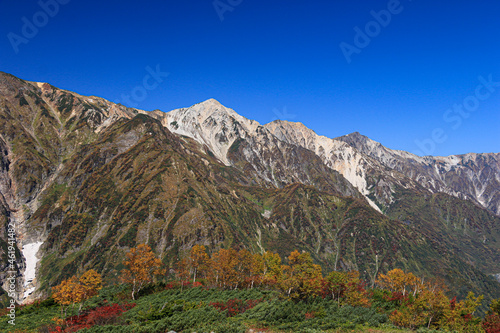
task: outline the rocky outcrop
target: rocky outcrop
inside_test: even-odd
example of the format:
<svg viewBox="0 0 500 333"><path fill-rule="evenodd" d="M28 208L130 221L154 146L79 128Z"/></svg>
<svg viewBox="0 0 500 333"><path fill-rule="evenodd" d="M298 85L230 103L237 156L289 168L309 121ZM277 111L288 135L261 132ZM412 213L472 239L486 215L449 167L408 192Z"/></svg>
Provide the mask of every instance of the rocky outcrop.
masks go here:
<svg viewBox="0 0 500 333"><path fill-rule="evenodd" d="M373 203L373 201L384 210L394 202L395 193L399 190L412 188L417 191L427 190L431 193L446 193L461 199L470 200L495 214L500 216L500 154L494 153L455 155L444 157L436 157L430 156L420 157L410 153L402 151L392 150L356 132L342 137L331 139L317 134L300 123L294 123L277 120L264 126L281 140L309 149L317 154L327 166L339 172Z"/></svg>
<svg viewBox="0 0 500 333"><path fill-rule="evenodd" d="M463 155L453 155L445 157L424 156L420 157L407 152L388 149L381 144L357 133L352 134L334 139L344 142L357 149L364 154L376 160L385 167L398 172L415 181L433 193L446 193L465 200L470 200L496 214L500 217L500 153L471 153Z"/></svg>

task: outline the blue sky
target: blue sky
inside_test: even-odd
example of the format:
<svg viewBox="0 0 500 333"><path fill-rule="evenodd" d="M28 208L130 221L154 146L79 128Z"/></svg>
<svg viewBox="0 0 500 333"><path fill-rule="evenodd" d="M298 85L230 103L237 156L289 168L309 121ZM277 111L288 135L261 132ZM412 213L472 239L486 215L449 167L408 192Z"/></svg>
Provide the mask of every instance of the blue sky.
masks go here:
<svg viewBox="0 0 500 333"><path fill-rule="evenodd" d="M412 0L262 1L258 0L110 1L45 0L29 1L0 0L0 70L31 81L42 81L86 95L95 95L130 106L148 110L158 109L165 111L194 104L212 97L246 117L264 124L277 118L302 122L319 134L334 137L357 131L393 149L400 149L420 154L445 155L473 152L500 152L500 82L500 6L496 1L450 1ZM158 81L147 80L148 90L144 89L144 79L150 71L159 71Z"/></svg>

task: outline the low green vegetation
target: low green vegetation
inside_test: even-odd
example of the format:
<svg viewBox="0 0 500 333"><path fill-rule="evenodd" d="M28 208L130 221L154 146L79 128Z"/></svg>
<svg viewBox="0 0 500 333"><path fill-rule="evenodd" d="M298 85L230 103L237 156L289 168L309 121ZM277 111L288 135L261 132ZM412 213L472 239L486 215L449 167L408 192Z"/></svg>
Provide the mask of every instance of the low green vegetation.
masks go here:
<svg viewBox="0 0 500 333"><path fill-rule="evenodd" d="M73 276L52 289L52 296L46 300L23 306L17 310L14 329L7 332L148 332L335 332L396 332L400 329L421 332L462 332L497 333L500 329L500 300L492 301L486 318L478 317L475 313L483 298L474 296L472 292L464 300L448 299L438 281L425 282L413 274L397 269L378 276L376 288L367 288L358 271L332 273L322 276L320 265L313 264L310 253L293 251L282 266L280 256L272 253L252 254L245 250L223 249L209 257L203 246L195 245L189 255L180 262L176 272L167 280L161 263L146 244L142 244L128 252L121 278L122 283L101 288L102 276L92 269L79 277ZM8 308L0 312L0 326L9 327Z"/></svg>
<svg viewBox="0 0 500 333"><path fill-rule="evenodd" d="M110 286L100 291L100 295L88 301L81 313L91 313L96 317L96 313L108 310L99 323L105 324L79 328L79 332L167 332L171 330L178 332L248 332L251 328L255 331L278 332L332 332L367 331L376 332L375 328L382 330L391 327L387 322L387 316L371 308L340 306L335 301L319 298L296 302L283 298L275 291L263 289L223 290L209 289L202 287L182 286L178 283L159 283L148 287L151 294L142 296L132 304L126 297L129 293L125 285ZM67 326L61 324L59 306L50 298L42 302L25 306L17 313L15 332L73 332L71 320L77 321L77 306L68 308ZM115 312L102 308L112 304L129 305L130 309L115 319ZM5 315L0 321L1 327L8 327Z"/></svg>

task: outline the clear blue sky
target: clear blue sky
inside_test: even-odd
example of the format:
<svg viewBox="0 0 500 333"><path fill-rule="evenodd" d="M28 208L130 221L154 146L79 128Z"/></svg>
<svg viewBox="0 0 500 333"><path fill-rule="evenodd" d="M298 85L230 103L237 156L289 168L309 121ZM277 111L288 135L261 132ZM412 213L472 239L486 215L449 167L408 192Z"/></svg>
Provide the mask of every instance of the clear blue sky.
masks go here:
<svg viewBox="0 0 500 333"><path fill-rule="evenodd" d="M264 124L276 118L302 122L319 134L334 137L357 131L391 148L435 155L446 155L473 152L500 152L500 86L480 87L476 98L476 87L481 84L479 75L500 83L500 3L496 1L432 0L370 1L366 0L306 1L217 0L218 11L213 0L90 1L62 0L57 13L45 14L38 1L0 0L0 69L27 80L48 82L58 87L87 95L95 95L147 110L159 109L165 111L194 104L212 97L246 117ZM148 67L170 73L157 86L149 79L147 94L125 102L120 95L140 92ZM339 45L355 47L355 26L365 33L368 26L370 42L358 37L356 53L350 54L350 64ZM390 21L376 23L371 11L378 12L390 10ZM454 104L464 104L472 111L463 110L453 110ZM27 26L34 23L37 32Z"/></svg>

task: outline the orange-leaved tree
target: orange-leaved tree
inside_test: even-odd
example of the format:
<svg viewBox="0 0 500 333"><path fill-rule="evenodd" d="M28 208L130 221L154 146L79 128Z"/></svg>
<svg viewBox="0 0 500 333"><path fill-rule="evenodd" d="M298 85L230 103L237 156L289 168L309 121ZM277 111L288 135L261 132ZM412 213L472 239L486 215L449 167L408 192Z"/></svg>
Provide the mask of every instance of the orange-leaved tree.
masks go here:
<svg viewBox="0 0 500 333"><path fill-rule="evenodd" d="M248 250L244 249L240 249L237 254L237 258L238 264L236 268L238 282L236 286L236 290L240 285L251 283L252 267L253 256Z"/></svg>
<svg viewBox="0 0 500 333"><path fill-rule="evenodd" d="M226 289L227 288L232 288L233 286L237 286L238 280L238 274L237 270L238 264L238 252L234 249L221 249L217 252L213 254L211 264L211 270L212 268L211 277L212 283L219 287Z"/></svg>
<svg viewBox="0 0 500 333"><path fill-rule="evenodd" d="M132 248L126 255L126 259L123 264L128 268L122 270L122 274L121 277L123 282L132 285L132 292L131 296L135 301L135 296L142 288L145 284L153 282L156 276L164 274L166 270L162 267L163 265L160 259L157 258L148 245L144 244L140 244L136 248Z"/></svg>
<svg viewBox="0 0 500 333"><path fill-rule="evenodd" d="M61 317L63 317L63 308L64 310L64 317L66 314L66 310L69 305L73 305L79 303L83 301L85 293L83 286L80 285L76 276L71 277L71 278L64 280L58 285L52 288L53 293L52 296L56 303L61 304Z"/></svg>
<svg viewBox="0 0 500 333"><path fill-rule="evenodd" d="M97 294L102 287L102 276L92 269L83 274L79 279L75 276L68 279L64 280L58 285L52 288L53 292L52 297L57 303L61 305L61 315L66 312L67 306L80 303L80 310L84 301Z"/></svg>

